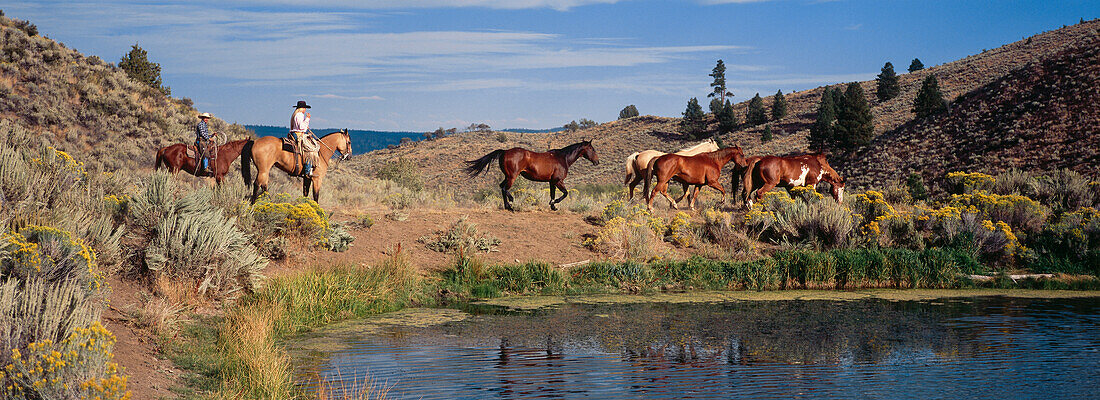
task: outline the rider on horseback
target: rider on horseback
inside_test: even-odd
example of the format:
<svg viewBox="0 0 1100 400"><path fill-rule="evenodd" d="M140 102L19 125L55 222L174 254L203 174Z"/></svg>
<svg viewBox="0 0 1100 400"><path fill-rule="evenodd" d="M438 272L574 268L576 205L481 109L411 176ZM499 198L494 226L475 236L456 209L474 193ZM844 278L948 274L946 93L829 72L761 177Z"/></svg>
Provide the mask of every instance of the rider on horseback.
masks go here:
<svg viewBox="0 0 1100 400"><path fill-rule="evenodd" d="M296 144L299 152L302 156L303 165L302 176L312 176L313 167L318 157L319 146L316 138L314 138L309 128L310 114L307 109L311 108L305 101L299 100L295 106L295 110L292 115L290 133Z"/></svg>
<svg viewBox="0 0 1100 400"><path fill-rule="evenodd" d="M210 133L207 121L213 116L205 112L198 115L199 121L195 130L196 138L195 144L196 150L196 158L202 161L197 163L195 176L200 176L210 172L209 163L209 158L206 152L209 146L213 145L212 141L213 135Z"/></svg>

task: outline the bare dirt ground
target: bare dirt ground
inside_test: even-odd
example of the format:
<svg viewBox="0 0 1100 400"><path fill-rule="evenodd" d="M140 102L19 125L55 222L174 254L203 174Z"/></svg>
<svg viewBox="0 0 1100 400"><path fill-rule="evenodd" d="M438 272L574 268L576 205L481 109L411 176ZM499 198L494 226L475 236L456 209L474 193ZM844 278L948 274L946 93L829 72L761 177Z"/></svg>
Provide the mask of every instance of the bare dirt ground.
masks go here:
<svg viewBox="0 0 1100 400"><path fill-rule="evenodd" d="M176 398L169 388L178 385L182 372L174 366L173 362L161 356L155 338L146 331L135 328L128 323L123 311L139 306L139 295L148 291L136 282L113 277L109 282L112 288L109 300L110 307L104 314L102 319L106 328L114 334L117 340L114 349L114 359L124 370L124 374L128 376L127 387L131 392L134 400L147 399Z"/></svg>

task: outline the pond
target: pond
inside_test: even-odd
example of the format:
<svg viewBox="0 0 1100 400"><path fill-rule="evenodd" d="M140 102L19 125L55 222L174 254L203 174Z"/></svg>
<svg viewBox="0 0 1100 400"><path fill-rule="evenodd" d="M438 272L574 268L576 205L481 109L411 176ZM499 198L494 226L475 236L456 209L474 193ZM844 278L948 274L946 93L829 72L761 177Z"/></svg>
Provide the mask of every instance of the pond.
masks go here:
<svg viewBox="0 0 1100 400"><path fill-rule="evenodd" d="M300 383L312 391L323 380L330 391L353 390L370 380L375 388L388 388L388 398L409 399L498 398L780 398L801 397L888 398L905 397L958 398L962 397L1093 398L1100 390L1100 298L1047 298L979 297L899 301L870 298L850 300L797 300L681 302L625 302L604 297L597 301L554 298L541 307L511 308L495 305L470 306L463 310L413 309L343 325L315 333L288 345L294 355Z"/></svg>

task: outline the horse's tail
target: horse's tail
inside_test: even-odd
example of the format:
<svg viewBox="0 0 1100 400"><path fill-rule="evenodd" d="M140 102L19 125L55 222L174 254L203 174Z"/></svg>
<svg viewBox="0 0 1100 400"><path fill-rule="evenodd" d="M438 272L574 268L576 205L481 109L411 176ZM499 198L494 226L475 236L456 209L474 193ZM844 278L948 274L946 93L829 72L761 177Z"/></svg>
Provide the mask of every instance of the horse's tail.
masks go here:
<svg viewBox="0 0 1100 400"><path fill-rule="evenodd" d="M164 150L163 148L159 150L158 150L155 157L154 166L154 171L160 169L165 162L163 154Z"/></svg>
<svg viewBox="0 0 1100 400"><path fill-rule="evenodd" d="M628 184L634 179L636 171L635 172L634 164L640 152L635 152L628 156L626 160L626 171L627 173L623 184Z"/></svg>
<svg viewBox="0 0 1100 400"><path fill-rule="evenodd" d="M753 173L756 166L762 158L751 157L747 159L747 165L742 175L743 187L744 192L743 199L743 204L747 207L749 203L752 192L755 185L753 181ZM736 176L733 183L734 187L733 189L736 194L738 189L737 187Z"/></svg>
<svg viewBox="0 0 1100 400"><path fill-rule="evenodd" d="M253 140L249 140L242 149L241 154L241 170L242 178L246 187L251 187L253 183L251 175L252 154L252 150L254 142Z"/></svg>
<svg viewBox="0 0 1100 400"><path fill-rule="evenodd" d="M467 165L465 169L470 176L476 176L488 169L489 164L503 155L506 150L500 149L501 150L496 150L476 160L470 161L466 161Z"/></svg>
<svg viewBox="0 0 1100 400"><path fill-rule="evenodd" d="M647 201L654 195L651 192L651 183L655 168L655 164L660 157L653 157L647 165L645 173L645 180L644 184L643 193L646 197Z"/></svg>

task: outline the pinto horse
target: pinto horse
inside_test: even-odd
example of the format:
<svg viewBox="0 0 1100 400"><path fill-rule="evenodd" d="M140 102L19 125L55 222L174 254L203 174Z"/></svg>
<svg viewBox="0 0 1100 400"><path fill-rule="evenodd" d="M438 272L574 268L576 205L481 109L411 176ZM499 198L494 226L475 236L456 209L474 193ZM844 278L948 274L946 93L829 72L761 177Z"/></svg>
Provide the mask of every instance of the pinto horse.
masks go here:
<svg viewBox="0 0 1100 400"><path fill-rule="evenodd" d="M822 152L813 154L788 157L766 156L749 165L743 177L745 189L745 203L747 207L752 207L753 201L759 201L763 198L763 194L773 189L777 186L792 187L807 185L813 186L820 182L829 182L832 186L832 196L839 204L843 199L844 179L830 166Z"/></svg>
<svg viewBox="0 0 1100 400"><path fill-rule="evenodd" d="M640 182L645 181L643 192L643 198L650 189L650 184L649 180L645 180L647 174L650 161L667 153L656 150L644 150L644 151L632 153L626 160L626 176L623 184L629 184L629 193L627 199L632 199L635 188ZM705 152L710 152L720 150L714 139L709 139L695 145L684 148L672 154L686 156L690 156Z"/></svg>
<svg viewBox="0 0 1100 400"><path fill-rule="evenodd" d="M647 182L653 174L658 178L652 192L648 194L647 209L652 210L652 203L658 192L671 202L671 209L677 209L676 204L687 195L687 189L679 199L674 201L667 191L669 181L675 180L687 186L691 184L695 186L689 201L690 209L695 210L695 202L700 188L705 185L719 190L725 198L727 193L719 181L722 168L732 160L739 166L745 166L742 148L734 146L711 152L703 153L692 156L682 156L674 154L666 154L651 161L647 175Z"/></svg>
<svg viewBox="0 0 1100 400"><path fill-rule="evenodd" d="M275 166L292 176L299 176L303 167L301 162L303 157L297 155L290 146L285 146L281 137L265 136L257 139L249 146L244 149L242 160L242 177L246 185L251 185L253 193L250 200L253 204L261 194L267 191L270 170ZM341 160L345 159L350 156L352 151L350 135L347 129L325 135L320 140L320 147L318 161L314 168L313 177L303 177L303 196L308 197L312 185L312 193L314 201L318 200L324 178L327 173L330 159L338 151L341 155ZM251 163L256 165L257 175L254 181L251 176Z"/></svg>
<svg viewBox="0 0 1100 400"><path fill-rule="evenodd" d="M195 176L198 155L194 147L182 143L178 143L160 149L157 153L155 159L155 169L167 168L172 174L178 174L181 169ZM217 147L217 155L212 166L214 179L217 184L221 184L231 165L240 156L243 148L252 140L243 140L231 141ZM196 157L189 157L186 153L189 148L196 153Z"/></svg>
<svg viewBox="0 0 1100 400"><path fill-rule="evenodd" d="M568 196L568 192L562 183L568 173L568 167L582 156L596 165L600 164L595 150L590 141L586 140L563 148L541 153L518 148L496 150L476 160L467 161L466 172L472 177L486 171L493 160L499 159L499 165L506 178L499 184L505 208L510 211L514 211L510 203L515 199L509 192L518 174L535 182L550 182L550 208L557 211L556 204L562 201ZM555 199L555 189L559 189L563 192L560 198Z"/></svg>

